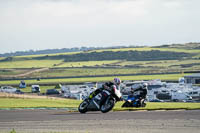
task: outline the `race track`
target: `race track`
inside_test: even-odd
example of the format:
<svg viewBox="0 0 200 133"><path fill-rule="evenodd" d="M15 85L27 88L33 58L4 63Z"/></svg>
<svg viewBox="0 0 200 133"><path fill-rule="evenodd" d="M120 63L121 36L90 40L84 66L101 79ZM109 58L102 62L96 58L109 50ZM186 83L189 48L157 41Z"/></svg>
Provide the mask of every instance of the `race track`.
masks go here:
<svg viewBox="0 0 200 133"><path fill-rule="evenodd" d="M200 133L200 110L196 110L186 111L182 110L172 111L156 111L128 112L111 112L104 114L100 112L90 112L85 114L81 114L77 112L68 112L64 110L9 110L11 111L4 110L0 110L0 133L9 133L13 128L18 133L80 133L90 133L95 132L100 133L104 132L111 133Z"/></svg>

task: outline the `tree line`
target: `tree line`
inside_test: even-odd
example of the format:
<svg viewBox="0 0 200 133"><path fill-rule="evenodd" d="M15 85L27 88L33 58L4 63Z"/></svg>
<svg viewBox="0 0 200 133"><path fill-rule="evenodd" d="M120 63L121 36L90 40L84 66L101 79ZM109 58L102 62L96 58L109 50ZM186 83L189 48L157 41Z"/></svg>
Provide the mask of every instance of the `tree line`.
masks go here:
<svg viewBox="0 0 200 133"><path fill-rule="evenodd" d="M8 53L0 54L0 57L5 57L20 56L33 55L48 54L64 53L71 52L75 52L88 51L92 50L105 49L110 49L125 48L137 48L137 46L115 46L111 47L78 47L70 48L54 49L50 49L40 50L36 50L20 51L12 52Z"/></svg>
<svg viewBox="0 0 200 133"><path fill-rule="evenodd" d="M59 55L51 56L45 55L47 56L34 57L34 59L40 59L38 60L49 59L56 59L54 60L60 59L64 59L65 62L69 62L84 61L92 61L111 60L119 60L136 61L140 61L159 60L178 60L189 57L193 56L195 54L190 54L182 52L161 51L157 50L145 51L134 51L130 50L132 51L118 51L116 52L112 51L94 52L81 53L69 55Z"/></svg>

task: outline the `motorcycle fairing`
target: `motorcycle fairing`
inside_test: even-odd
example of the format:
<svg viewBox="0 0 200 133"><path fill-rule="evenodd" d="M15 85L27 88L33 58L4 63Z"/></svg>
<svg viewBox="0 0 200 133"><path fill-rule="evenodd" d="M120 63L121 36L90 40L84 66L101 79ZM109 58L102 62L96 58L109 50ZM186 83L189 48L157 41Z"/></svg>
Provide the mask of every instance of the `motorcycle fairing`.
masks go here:
<svg viewBox="0 0 200 133"><path fill-rule="evenodd" d="M110 94L111 93L105 90L103 90L103 91L95 96L90 102L87 108L89 109L87 110L98 111L100 109L101 105L105 102L107 98Z"/></svg>

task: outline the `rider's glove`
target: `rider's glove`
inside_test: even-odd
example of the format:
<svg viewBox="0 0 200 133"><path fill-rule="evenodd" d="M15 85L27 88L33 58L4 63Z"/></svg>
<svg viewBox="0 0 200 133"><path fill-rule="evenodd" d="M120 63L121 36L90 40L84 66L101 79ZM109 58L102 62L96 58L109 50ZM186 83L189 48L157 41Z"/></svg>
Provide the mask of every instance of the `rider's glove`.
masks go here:
<svg viewBox="0 0 200 133"><path fill-rule="evenodd" d="M91 98L93 97L91 93L89 96L89 99L93 99Z"/></svg>
<svg viewBox="0 0 200 133"><path fill-rule="evenodd" d="M89 99L92 99L94 97L95 93L96 92L92 92L89 96Z"/></svg>

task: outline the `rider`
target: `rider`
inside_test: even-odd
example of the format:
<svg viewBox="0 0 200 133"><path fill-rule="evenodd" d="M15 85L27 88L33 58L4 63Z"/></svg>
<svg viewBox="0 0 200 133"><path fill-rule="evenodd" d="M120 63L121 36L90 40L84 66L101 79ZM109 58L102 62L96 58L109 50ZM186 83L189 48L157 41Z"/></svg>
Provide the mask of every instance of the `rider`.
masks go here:
<svg viewBox="0 0 200 133"><path fill-rule="evenodd" d="M89 99L91 99L103 90L105 89L111 92L113 92L114 88L118 89L119 91L120 89L121 80L118 78L114 78L113 82L109 81L111 82L107 82L103 85L102 86L101 88L97 89L94 91L89 95Z"/></svg>
<svg viewBox="0 0 200 133"><path fill-rule="evenodd" d="M147 94L147 90L148 84L146 83L144 83L140 85L136 88L135 89L134 91L132 87L132 93L136 93L138 95L136 96L137 98L140 102L138 103L139 105L137 106L141 106L143 102L146 98Z"/></svg>

